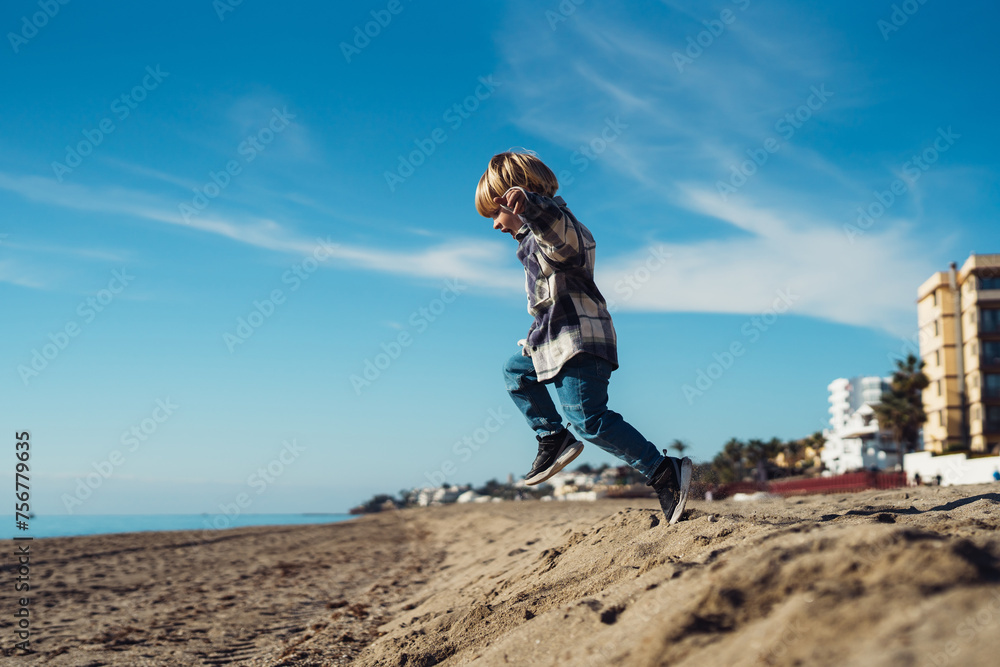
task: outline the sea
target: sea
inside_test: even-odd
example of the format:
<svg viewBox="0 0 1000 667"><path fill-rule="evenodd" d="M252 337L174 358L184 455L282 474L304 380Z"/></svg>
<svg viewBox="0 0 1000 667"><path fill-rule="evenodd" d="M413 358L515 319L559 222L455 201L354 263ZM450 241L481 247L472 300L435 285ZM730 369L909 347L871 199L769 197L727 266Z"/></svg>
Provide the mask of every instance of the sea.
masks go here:
<svg viewBox="0 0 1000 667"><path fill-rule="evenodd" d="M218 514L162 514L140 515L37 515L28 520L28 530L18 530L14 515L0 516L0 521L6 528L0 534L7 533L6 537L26 537L39 538L154 531L224 529L254 526L280 526L306 524L321 524L342 522L356 517L348 514L305 513L301 514L244 514L234 517Z"/></svg>

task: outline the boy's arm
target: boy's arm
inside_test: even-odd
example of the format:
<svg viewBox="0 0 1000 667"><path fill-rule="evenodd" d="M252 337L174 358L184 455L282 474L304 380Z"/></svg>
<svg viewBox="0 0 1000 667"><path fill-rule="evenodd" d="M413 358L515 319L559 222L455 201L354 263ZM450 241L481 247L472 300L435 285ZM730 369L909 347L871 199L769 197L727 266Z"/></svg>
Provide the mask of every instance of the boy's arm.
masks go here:
<svg viewBox="0 0 1000 667"><path fill-rule="evenodd" d="M583 247L583 242L577 227L552 199L538 194L526 191L523 187L516 186L505 192L504 199L511 190L518 190L525 195L524 209L521 215L525 224L535 237L543 253L549 258L557 262L568 262L579 255Z"/></svg>

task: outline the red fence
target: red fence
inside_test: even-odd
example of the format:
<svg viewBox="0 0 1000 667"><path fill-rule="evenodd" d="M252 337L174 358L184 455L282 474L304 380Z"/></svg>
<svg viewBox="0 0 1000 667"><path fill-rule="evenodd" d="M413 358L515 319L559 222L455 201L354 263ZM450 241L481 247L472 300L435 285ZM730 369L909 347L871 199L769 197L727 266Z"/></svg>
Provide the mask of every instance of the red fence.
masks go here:
<svg viewBox="0 0 1000 667"><path fill-rule="evenodd" d="M740 482L723 485L712 494L719 499L738 493L751 493L762 491L781 496L832 493L854 492L869 489L886 489L904 487L908 483L904 472L876 472L866 471L827 477L810 478L781 481L774 481L763 484L751 482Z"/></svg>

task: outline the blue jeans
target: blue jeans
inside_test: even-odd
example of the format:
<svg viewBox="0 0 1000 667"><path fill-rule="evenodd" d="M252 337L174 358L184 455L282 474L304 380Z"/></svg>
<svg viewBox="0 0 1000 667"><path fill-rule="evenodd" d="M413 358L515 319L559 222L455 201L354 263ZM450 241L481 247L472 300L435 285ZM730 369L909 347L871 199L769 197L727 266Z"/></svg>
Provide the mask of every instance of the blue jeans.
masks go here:
<svg viewBox="0 0 1000 667"><path fill-rule="evenodd" d="M506 361L504 368L506 389L536 435L543 436L561 431L565 427L545 384L550 383L554 385L567 420L581 437L624 461L648 478L665 457L619 414L607 408L607 389L612 369L611 363L595 355L580 353L568 360L556 377L543 383L538 382L532 361L519 352Z"/></svg>

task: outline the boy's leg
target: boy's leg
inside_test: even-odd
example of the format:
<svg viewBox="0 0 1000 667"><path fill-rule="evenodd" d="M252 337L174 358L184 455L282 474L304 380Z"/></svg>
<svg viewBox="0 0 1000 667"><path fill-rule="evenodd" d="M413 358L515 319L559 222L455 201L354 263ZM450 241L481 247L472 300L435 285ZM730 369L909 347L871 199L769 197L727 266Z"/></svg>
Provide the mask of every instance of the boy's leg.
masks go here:
<svg viewBox="0 0 1000 667"><path fill-rule="evenodd" d="M567 418L581 436L624 461L649 479L665 459L653 444L647 440L619 414L607 408L608 395L607 389L612 367L610 362L591 354L581 353L567 361L554 383Z"/></svg>
<svg viewBox="0 0 1000 667"><path fill-rule="evenodd" d="M530 485L539 484L547 480L575 459L583 449L583 444L577 441L568 430L564 428L562 418L557 411L546 386L538 381L531 359L518 354L509 358L504 367L505 382L509 393L535 433L538 441L538 452L529 472L525 475L525 484Z"/></svg>
<svg viewBox="0 0 1000 667"><path fill-rule="evenodd" d="M554 434L563 430L563 420L557 410L546 386L538 382L536 373L531 358L523 356L519 352L508 359L504 366L505 385L513 401L537 436L545 436Z"/></svg>

